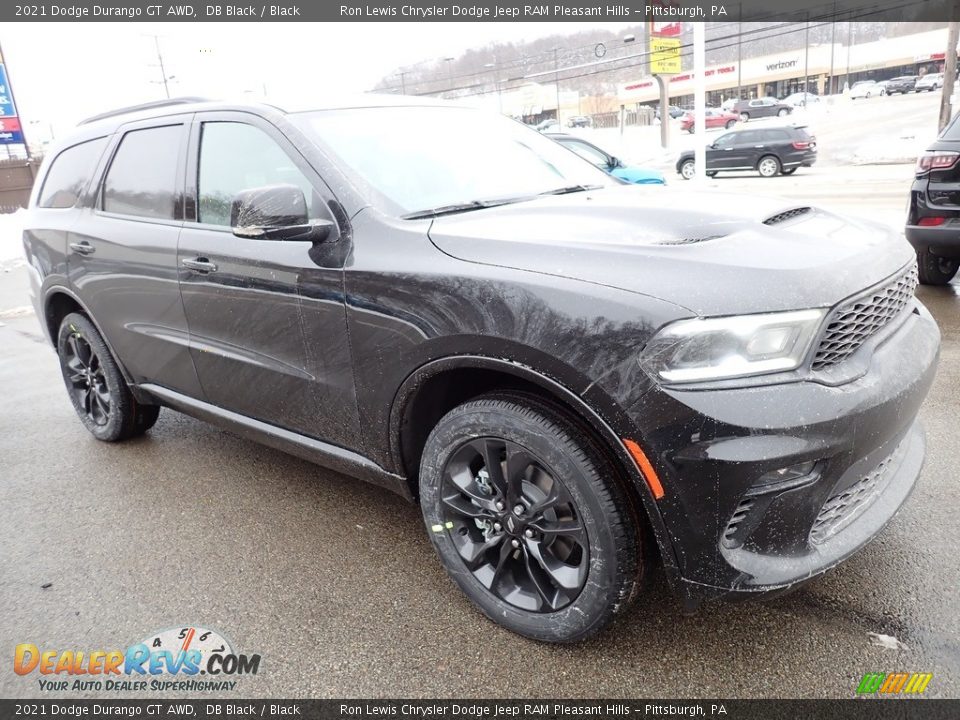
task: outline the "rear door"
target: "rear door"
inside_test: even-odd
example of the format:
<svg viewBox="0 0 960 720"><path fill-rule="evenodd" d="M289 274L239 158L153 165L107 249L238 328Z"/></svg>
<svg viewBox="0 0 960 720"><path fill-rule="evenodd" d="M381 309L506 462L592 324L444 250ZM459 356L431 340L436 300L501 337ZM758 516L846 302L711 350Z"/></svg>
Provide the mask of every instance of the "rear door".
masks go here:
<svg viewBox="0 0 960 720"><path fill-rule="evenodd" d="M134 381L155 383L195 397L201 392L188 347L189 336L177 278L176 246L183 221L182 176L191 115L183 115L124 125L116 134L102 164L106 169L96 192L95 206L70 234L68 246L68 268L71 284Z"/></svg>
<svg viewBox="0 0 960 720"><path fill-rule="evenodd" d="M233 234L230 221L232 199L242 191L281 184L297 186L306 197L311 218L334 219L328 205L335 201L331 192L293 146L277 129L261 118L245 113L199 113L191 131L187 179L187 219L180 239L179 256L181 291L190 330L192 354L207 400L223 409L356 450L360 434L342 291L344 257L336 251L349 241L349 228L339 227L337 242L316 246L309 241L241 238Z"/></svg>

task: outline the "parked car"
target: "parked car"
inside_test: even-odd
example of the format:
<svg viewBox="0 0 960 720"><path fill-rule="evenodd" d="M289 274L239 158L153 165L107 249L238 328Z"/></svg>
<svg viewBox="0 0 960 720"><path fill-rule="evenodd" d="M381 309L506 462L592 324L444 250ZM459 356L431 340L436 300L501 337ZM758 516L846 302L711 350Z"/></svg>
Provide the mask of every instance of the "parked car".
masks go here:
<svg viewBox="0 0 960 720"><path fill-rule="evenodd" d="M717 109L707 108L704 115L706 129L722 127L729 129L734 127L739 120L738 114ZM681 124L681 129L693 134L695 131L695 116L692 112L682 117Z"/></svg>
<svg viewBox="0 0 960 720"><path fill-rule="evenodd" d="M590 127L592 124L591 119L587 116L575 116L568 118L566 123L568 128L583 128Z"/></svg>
<svg viewBox="0 0 960 720"><path fill-rule="evenodd" d="M556 119L549 118L539 122L533 126L537 131L541 132L560 131L560 125Z"/></svg>
<svg viewBox="0 0 960 720"><path fill-rule="evenodd" d="M734 107L734 112L739 115L740 119L744 121L764 117L771 117L773 116L784 117L793 111L793 107L787 104L781 102L771 97L765 97L751 100L745 100L737 102Z"/></svg>
<svg viewBox="0 0 960 720"><path fill-rule="evenodd" d="M849 96L851 100L862 99L868 99L875 96L881 96L886 94L886 80L883 85L873 81L859 81L854 84L850 90Z"/></svg>
<svg viewBox="0 0 960 720"><path fill-rule="evenodd" d="M929 285L946 285L953 279L960 267L960 161L960 113L944 129L939 136L918 159L910 195L905 236L916 251L920 282Z"/></svg>
<svg viewBox="0 0 960 720"><path fill-rule="evenodd" d="M916 92L925 91L934 91L943 87L944 77L942 73L929 73L919 77L914 88Z"/></svg>
<svg viewBox="0 0 960 720"><path fill-rule="evenodd" d="M815 94L807 92L798 92L787 96L783 100L784 103L793 107L804 107L821 103L820 102L820 97Z"/></svg>
<svg viewBox="0 0 960 720"><path fill-rule="evenodd" d="M915 91L918 79L918 76L900 76L886 81L885 90L885 94L890 95L899 93L904 94Z"/></svg>
<svg viewBox="0 0 960 720"><path fill-rule="evenodd" d="M557 133L548 133L548 136L597 167L619 179L635 184L657 184L662 185L667 183L663 174L660 170L625 165L621 160L582 138L572 135Z"/></svg>
<svg viewBox="0 0 960 720"><path fill-rule="evenodd" d="M669 115L672 119L682 118L688 111L678 106L674 105L671 105L668 107ZM656 119L660 119L660 110L659 106L655 106L655 115Z"/></svg>
<svg viewBox="0 0 960 720"><path fill-rule="evenodd" d="M656 559L689 611L703 600L776 594L825 573L873 539L908 498L926 453L916 415L934 377L940 336L933 318L913 296L915 259L898 234L884 226L784 200L680 191L637 192L535 131L496 114L421 98L368 96L320 108L171 100L109 113L83 123L47 153L32 192L23 237L37 317L58 355L66 390L82 424L100 441L119 441L148 432L165 405L392 490L420 506L425 531L454 582L490 618L516 632L545 641L575 641L591 635L629 608ZM390 528L378 527L376 553L390 553ZM300 584L337 582L307 573L290 579ZM207 468L228 488L231 468ZM391 503L391 512L405 526L409 514ZM375 564L364 582L383 582ZM149 454L163 457L162 433ZM424 573L416 559L406 572ZM306 522L303 533L324 531Z"/></svg>
<svg viewBox="0 0 960 720"><path fill-rule="evenodd" d="M816 162L817 150L815 137L808 134L804 127L791 127L748 128L735 130L721 136L706 148L707 176L714 177L720 172L737 171L755 171L764 177L773 177L778 174L791 175L800 167L810 167ZM695 173L694 150L682 152L676 163L676 171L685 179L691 179Z"/></svg>

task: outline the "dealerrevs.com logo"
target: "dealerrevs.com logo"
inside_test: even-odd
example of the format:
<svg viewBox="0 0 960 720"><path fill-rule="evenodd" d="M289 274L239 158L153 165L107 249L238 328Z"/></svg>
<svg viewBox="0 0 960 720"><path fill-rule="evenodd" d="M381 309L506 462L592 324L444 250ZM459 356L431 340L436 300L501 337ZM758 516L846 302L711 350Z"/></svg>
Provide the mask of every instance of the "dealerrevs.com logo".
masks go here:
<svg viewBox="0 0 960 720"><path fill-rule="evenodd" d="M38 675L39 689L43 691L115 691L122 692L151 690L160 691L233 691L238 683L235 677L258 674L261 658L260 654L239 654L219 632L199 627L180 627L158 632L124 650L65 650L41 648L32 643L17 644L14 653L14 673L23 676Z"/></svg>

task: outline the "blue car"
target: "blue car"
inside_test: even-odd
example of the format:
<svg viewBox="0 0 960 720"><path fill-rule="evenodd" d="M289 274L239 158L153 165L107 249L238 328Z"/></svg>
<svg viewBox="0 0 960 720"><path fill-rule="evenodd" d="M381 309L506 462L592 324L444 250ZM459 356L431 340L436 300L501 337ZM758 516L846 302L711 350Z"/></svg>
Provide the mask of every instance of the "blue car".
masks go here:
<svg viewBox="0 0 960 720"><path fill-rule="evenodd" d="M581 138L573 135L557 133L548 133L547 136L558 142L581 157L604 170L615 177L633 184L654 184L665 185L666 181L662 172L652 169L625 165L617 158L608 154L600 148Z"/></svg>

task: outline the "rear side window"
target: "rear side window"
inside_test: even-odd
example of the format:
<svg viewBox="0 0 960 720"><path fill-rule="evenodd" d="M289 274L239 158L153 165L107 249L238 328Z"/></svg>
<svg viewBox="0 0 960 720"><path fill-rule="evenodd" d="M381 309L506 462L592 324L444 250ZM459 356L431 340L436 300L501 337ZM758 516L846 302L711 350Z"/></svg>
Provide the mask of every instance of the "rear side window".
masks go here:
<svg viewBox="0 0 960 720"><path fill-rule="evenodd" d="M75 206L80 196L96 169L97 164L108 142L108 138L100 138L72 146L61 152L54 160L46 176L37 206L44 208L69 208Z"/></svg>
<svg viewBox="0 0 960 720"><path fill-rule="evenodd" d="M157 219L174 219L176 203L176 178L178 153L183 133L183 125L172 125L131 131L125 134L108 171L104 185L103 210L108 212Z"/></svg>
<svg viewBox="0 0 960 720"><path fill-rule="evenodd" d="M960 140L960 113L958 113L948 125L944 128L939 137L941 139L955 141Z"/></svg>
<svg viewBox="0 0 960 720"><path fill-rule="evenodd" d="M773 143L790 141L790 135L789 131L781 129L768 129L761 132L764 143L765 142Z"/></svg>

